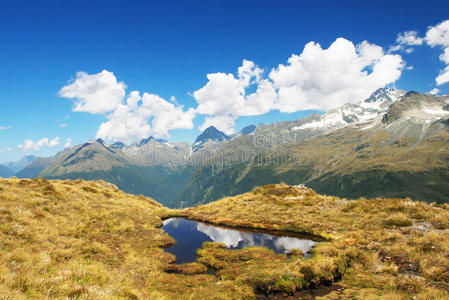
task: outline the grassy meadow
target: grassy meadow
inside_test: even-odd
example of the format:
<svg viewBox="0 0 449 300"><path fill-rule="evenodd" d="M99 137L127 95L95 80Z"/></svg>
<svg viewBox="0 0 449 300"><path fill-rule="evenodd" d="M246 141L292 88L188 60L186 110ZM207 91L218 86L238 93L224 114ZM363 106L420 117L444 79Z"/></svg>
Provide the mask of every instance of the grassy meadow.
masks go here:
<svg viewBox="0 0 449 300"><path fill-rule="evenodd" d="M449 299L449 205L414 202L409 199L369 199L349 200L320 195L308 188L281 184L259 187L248 193L223 199L206 205L183 210L171 210L146 197L130 195L103 181L24 179L0 179L0 299L255 299L263 297L285 299L302 289L309 289L337 283L341 288L322 295L321 299ZM304 258L300 251L293 251L290 256L276 254L267 249L256 247L238 250L226 250L223 244L205 243L198 253L198 262L181 265L174 264L175 257L162 249L176 242L161 229L162 220L172 216L181 216L222 225L311 233L327 239L312 250L311 258ZM211 274L207 269L212 269L216 275Z"/></svg>

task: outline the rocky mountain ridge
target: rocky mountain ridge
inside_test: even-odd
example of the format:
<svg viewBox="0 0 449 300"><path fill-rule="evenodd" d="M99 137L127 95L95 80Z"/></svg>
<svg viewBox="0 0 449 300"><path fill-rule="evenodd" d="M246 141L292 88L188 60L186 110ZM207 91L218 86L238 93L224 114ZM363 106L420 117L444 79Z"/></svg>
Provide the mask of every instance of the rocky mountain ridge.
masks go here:
<svg viewBox="0 0 449 300"><path fill-rule="evenodd" d="M357 176L368 177L375 173L377 185L383 182L378 175L392 170L406 173L398 184L397 192L406 185L407 178L413 177L411 172L430 170L434 163L426 165L432 155L429 151L438 149L438 158L444 161L447 150L438 145L447 143L448 111L449 96L436 96L390 89L379 89L368 98L356 104L346 104L322 114L313 114L306 118L251 127L233 136L228 136L214 128L209 128L198 137L196 144L176 143L150 137L132 145L117 143L110 145L101 140L93 140L66 150L37 176L51 178L65 178L102 179L112 182L129 193L141 193L154 198L172 207L208 202L221 197L250 190L253 186L284 181L293 184L304 182L310 184L319 192L336 193L343 196L364 196L361 192L354 188L354 177L347 179L352 183L331 183L330 178ZM378 162L396 152L402 157L412 154L421 157L419 163L412 160L400 161L395 165L390 161L384 166L376 167ZM449 196L442 182L446 175L446 164L442 163L442 173L433 179L444 192L438 193L437 199L449 201ZM334 189L325 188L324 183L334 185ZM417 197L423 201L425 195L418 193ZM407 164L412 164L414 168L406 168ZM381 155L379 160L374 159L375 155Z"/></svg>

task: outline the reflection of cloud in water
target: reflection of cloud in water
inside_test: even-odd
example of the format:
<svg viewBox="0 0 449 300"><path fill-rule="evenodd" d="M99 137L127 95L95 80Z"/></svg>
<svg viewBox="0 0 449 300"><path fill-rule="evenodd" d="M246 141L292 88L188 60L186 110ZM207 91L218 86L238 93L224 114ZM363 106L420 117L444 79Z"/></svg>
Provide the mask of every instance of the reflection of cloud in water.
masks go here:
<svg viewBox="0 0 449 300"><path fill-rule="evenodd" d="M314 241L308 240L303 240L295 238L289 237L277 237L277 238L274 242L274 244L279 251L282 252L288 253L289 252L293 249L299 249L303 251L304 252L308 252L312 248L315 243Z"/></svg>
<svg viewBox="0 0 449 300"><path fill-rule="evenodd" d="M244 234L234 230L230 230L206 225L198 222L197 230L205 234L211 238L215 242L221 243L225 243L227 247L231 247L234 248L238 246L239 242L244 240Z"/></svg>
<svg viewBox="0 0 449 300"><path fill-rule="evenodd" d="M167 219L162 222L163 226L165 226L169 225L174 228L176 229L181 224L186 220L179 218L169 218L171 219Z"/></svg>
<svg viewBox="0 0 449 300"><path fill-rule="evenodd" d="M197 225L197 230L209 236L213 241L226 244L227 248L242 248L256 246L266 247L274 250L279 253L287 253L294 249L299 249L304 252L308 252L316 242L309 240L303 240L291 237L279 237L267 234L259 233L254 233L240 232L235 230L220 228L199 223Z"/></svg>

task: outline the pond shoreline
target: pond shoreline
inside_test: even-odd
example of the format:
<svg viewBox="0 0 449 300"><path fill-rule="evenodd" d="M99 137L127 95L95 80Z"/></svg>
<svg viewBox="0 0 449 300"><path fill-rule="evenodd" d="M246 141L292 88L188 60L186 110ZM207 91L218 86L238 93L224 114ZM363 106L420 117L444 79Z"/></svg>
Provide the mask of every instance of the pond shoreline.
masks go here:
<svg viewBox="0 0 449 300"><path fill-rule="evenodd" d="M282 230L264 228L260 227L256 227L236 225L220 222L213 222L199 218L192 217L188 215L178 214L180 215L173 215L161 218L162 222L169 219L174 218L181 218L214 226L226 229L236 230L251 233L257 233L268 234L279 237L290 237L308 239L318 242L328 242L332 241L332 239L316 234L304 231Z"/></svg>

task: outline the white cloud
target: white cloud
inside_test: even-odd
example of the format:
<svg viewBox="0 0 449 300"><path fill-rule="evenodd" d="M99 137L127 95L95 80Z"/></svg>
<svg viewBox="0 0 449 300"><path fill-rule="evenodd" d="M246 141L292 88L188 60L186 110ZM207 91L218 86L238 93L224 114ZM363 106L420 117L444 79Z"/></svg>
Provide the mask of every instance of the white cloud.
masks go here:
<svg viewBox="0 0 449 300"><path fill-rule="evenodd" d="M351 42L340 37L327 49L322 49L319 44L312 42L306 45L301 55L291 55L287 65L281 65L270 73L269 77L273 80L275 86L278 90L279 97L277 105L280 112L293 112L306 109L316 109L325 110L347 103L353 103L367 97L375 90L399 79L404 63L399 55L384 54L383 49L379 46L374 45L365 41L356 46Z"/></svg>
<svg viewBox="0 0 449 300"><path fill-rule="evenodd" d="M184 110L183 106L176 103L176 98L172 97L170 102L154 94L144 93L141 97L139 91L133 91L128 94L125 102L125 94L126 85L122 82L118 82L114 74L104 69L102 72L90 75L83 72L78 72L74 81L60 89L60 96L67 98L74 99L75 102L74 111L86 112L94 114L106 114L107 121L101 124L96 134L97 138L100 138L112 141L117 141L130 142L137 138L142 138L153 135L157 137L169 136L169 130L184 128L188 129L193 128L193 119L195 115L194 109Z"/></svg>
<svg viewBox="0 0 449 300"><path fill-rule="evenodd" d="M178 105L178 103L175 96L172 95L169 100L171 101L169 102L171 102Z"/></svg>
<svg viewBox="0 0 449 300"><path fill-rule="evenodd" d="M446 20L437 25L429 27L427 32L425 38L426 43L432 47L438 46L443 48L443 53L439 56L440 60L446 64L446 66L435 79L437 85L441 85L445 83L449 82L449 20Z"/></svg>
<svg viewBox="0 0 449 300"><path fill-rule="evenodd" d="M39 148L45 147L49 148L57 146L59 143L60 137L56 137L52 139L47 138L43 138L35 142L32 140L25 140L23 146L22 144L18 145L18 148L22 149L24 151L28 151L32 150L37 151L41 149Z"/></svg>
<svg viewBox="0 0 449 300"><path fill-rule="evenodd" d="M59 124L59 127L63 128L68 127L68 123L63 123Z"/></svg>
<svg viewBox="0 0 449 300"><path fill-rule="evenodd" d="M66 141L65 146L64 144L64 148L67 148L71 147L72 139L71 138L67 138Z"/></svg>
<svg viewBox="0 0 449 300"><path fill-rule="evenodd" d="M407 32L399 33L396 40L396 41L398 44L403 45L413 46L422 45L424 41L423 38L419 37L418 36L418 32L416 31L405 31Z"/></svg>
<svg viewBox="0 0 449 300"><path fill-rule="evenodd" d="M302 110L313 109L326 110L350 102L354 103L368 97L374 90L396 81L400 76L405 65L400 55L385 54L383 48L365 41L357 45L343 38L338 38L328 49L324 49L317 43L311 42L306 45L302 53L298 55L294 54L289 58L287 64L281 64L270 72L267 78L262 78L263 71L251 61L244 60L242 65L238 70L236 78L233 74L217 73L207 74L207 84L192 94L198 103L197 113L207 115L205 123L199 128L205 128L211 124L230 134L235 120L241 116L260 115L276 109L282 112L294 112ZM247 94L248 87L255 87L255 92Z"/></svg>
<svg viewBox="0 0 449 300"><path fill-rule="evenodd" d="M396 40L396 44L390 47L388 51L389 53L393 53L398 51L402 51L408 54L412 53L415 49L407 46L418 46L423 44L424 43L424 39L418 36L418 32L416 31L406 31L398 34Z"/></svg>
<svg viewBox="0 0 449 300"><path fill-rule="evenodd" d="M269 81L261 78L263 70L255 65L253 61L243 60L242 64L237 71L237 77L229 73L215 73L207 75L208 81L205 86L194 92L193 96L196 100L198 104L196 112L200 114L209 115L206 119L204 124L199 127L202 130L212 125L228 134L233 133L234 120L242 116L257 115L265 113L274 108L268 103L273 102L276 96L274 89ZM257 91L250 95L246 96L246 89L251 86L257 86ZM263 98L263 103L259 100Z"/></svg>
<svg viewBox="0 0 449 300"><path fill-rule="evenodd" d="M118 82L113 73L106 70L96 74L89 75L83 72L78 72L74 81L62 88L59 92L60 97L73 99L75 104L73 108L74 111L85 112L96 114L100 114L109 112L115 109L124 100L126 85L122 82Z"/></svg>
<svg viewBox="0 0 449 300"><path fill-rule="evenodd" d="M0 126L0 130L6 130L11 129L11 126Z"/></svg>
<svg viewBox="0 0 449 300"><path fill-rule="evenodd" d="M437 88L432 89L429 93L429 94L434 95L436 95L441 91Z"/></svg>
<svg viewBox="0 0 449 300"><path fill-rule="evenodd" d="M106 140L129 142L137 138L143 138L152 135L159 137L168 136L170 130L183 128L188 129L193 128L193 120L195 113L193 109L184 111L182 106L177 106L156 95L145 93L141 97L138 91L132 91L127 99L126 104L120 104L111 114L107 116L108 120L101 124L97 132L97 138L108 139Z"/></svg>
<svg viewBox="0 0 449 300"><path fill-rule="evenodd" d="M234 129L235 120L232 116L226 115L223 116L207 117L206 116L205 122L198 128L202 131L203 131L208 128L208 127L213 126L222 131L226 134L232 134L235 132Z"/></svg>
<svg viewBox="0 0 449 300"><path fill-rule="evenodd" d="M245 87L241 79L235 78L233 74L217 73L207 75L208 83L203 87L193 93L194 97L198 103L197 112L201 114L214 115L225 115L230 112L234 112L240 109L245 100L244 97Z"/></svg>

